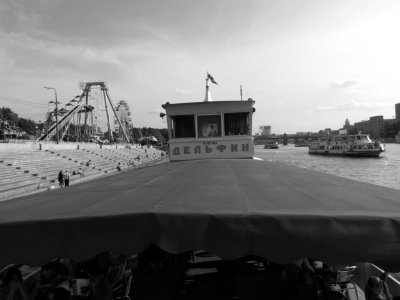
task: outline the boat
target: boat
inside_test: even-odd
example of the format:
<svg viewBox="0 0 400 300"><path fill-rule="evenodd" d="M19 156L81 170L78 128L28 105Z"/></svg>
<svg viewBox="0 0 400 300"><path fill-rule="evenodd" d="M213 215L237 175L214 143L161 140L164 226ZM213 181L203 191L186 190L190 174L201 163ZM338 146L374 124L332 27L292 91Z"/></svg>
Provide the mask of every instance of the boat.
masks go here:
<svg viewBox="0 0 400 300"><path fill-rule="evenodd" d="M264 149L278 149L279 147L279 146L278 142L274 141L269 141L264 145Z"/></svg>
<svg viewBox="0 0 400 300"><path fill-rule="evenodd" d="M382 142L378 141L372 141L369 135L364 133L360 132L356 134L347 134L347 130L340 130L338 134L319 138L318 141L312 142L309 147L309 154L335 155L342 156L374 157L378 157L381 153L385 151L385 146Z"/></svg>
<svg viewBox="0 0 400 300"><path fill-rule="evenodd" d="M0 267L14 261L37 265L56 257L70 257L77 260L87 259L108 248L126 254L139 254L154 245L166 252L178 255L203 249L226 261L259 257L278 264L287 264L303 257L314 257L332 266L359 266L356 281L363 288L367 277L383 270L399 272L400 234L400 191L283 164L255 159L251 133L251 128L254 100L246 101L219 101L213 102L167 103L163 105L169 133L169 162L69 187L67 193L62 189L50 191L0 203L0 235L4 241L0 258Z"/></svg>

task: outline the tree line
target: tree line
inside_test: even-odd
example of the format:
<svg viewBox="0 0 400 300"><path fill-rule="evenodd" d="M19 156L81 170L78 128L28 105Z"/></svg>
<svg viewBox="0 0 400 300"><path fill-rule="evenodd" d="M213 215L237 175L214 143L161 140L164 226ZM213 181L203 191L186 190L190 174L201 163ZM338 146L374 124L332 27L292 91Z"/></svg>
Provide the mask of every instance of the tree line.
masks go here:
<svg viewBox="0 0 400 300"><path fill-rule="evenodd" d="M19 132L24 133L19 138L25 139L29 139L29 135L35 135L37 129L37 125L33 120L29 119L21 118L14 112L10 108L2 107L0 110L0 130L3 136L6 129L7 130L15 130Z"/></svg>

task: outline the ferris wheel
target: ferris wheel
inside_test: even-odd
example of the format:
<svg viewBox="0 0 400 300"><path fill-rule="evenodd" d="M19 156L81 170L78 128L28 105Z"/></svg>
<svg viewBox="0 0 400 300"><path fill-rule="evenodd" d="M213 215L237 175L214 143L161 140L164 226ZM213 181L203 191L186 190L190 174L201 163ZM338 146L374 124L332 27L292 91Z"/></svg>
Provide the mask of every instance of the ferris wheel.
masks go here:
<svg viewBox="0 0 400 300"><path fill-rule="evenodd" d="M123 137L123 132L130 132L133 127L131 118L131 114L130 109L126 101L122 100L121 100L119 101L118 101L115 109L117 114L119 118L120 123L119 121L115 119L114 121L114 125L115 131L119 137Z"/></svg>

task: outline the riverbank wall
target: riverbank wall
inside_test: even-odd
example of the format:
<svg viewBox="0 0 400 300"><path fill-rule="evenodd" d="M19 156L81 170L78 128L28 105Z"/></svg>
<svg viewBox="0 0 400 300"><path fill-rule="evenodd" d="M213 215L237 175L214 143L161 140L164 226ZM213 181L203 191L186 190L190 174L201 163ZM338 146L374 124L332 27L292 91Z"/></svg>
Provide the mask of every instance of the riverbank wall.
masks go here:
<svg viewBox="0 0 400 300"><path fill-rule="evenodd" d="M66 143L44 142L26 142L22 143L0 143L0 151L15 151L20 152L38 150L62 150L85 149L89 150L92 149L117 149L129 147L132 147L132 145L119 144L107 145L100 145L96 143L84 143L70 142Z"/></svg>

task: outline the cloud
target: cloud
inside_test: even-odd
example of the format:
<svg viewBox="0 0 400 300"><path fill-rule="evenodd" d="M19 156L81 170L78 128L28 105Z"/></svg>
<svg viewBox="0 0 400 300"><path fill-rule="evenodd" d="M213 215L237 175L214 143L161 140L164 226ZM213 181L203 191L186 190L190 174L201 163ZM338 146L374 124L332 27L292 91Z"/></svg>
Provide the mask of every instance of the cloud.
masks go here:
<svg viewBox="0 0 400 300"><path fill-rule="evenodd" d="M114 78L120 78L123 72L127 67L124 61L124 53L116 49L99 49L68 44L61 44L38 39L34 39L23 34L8 34L0 31L0 36L4 43L4 47L0 54L0 62L3 67L7 67L11 73L23 70L31 73L46 72L50 72L54 75L55 72L65 72L75 74L84 75L91 78L94 74Z"/></svg>
<svg viewBox="0 0 400 300"><path fill-rule="evenodd" d="M331 88L336 89L341 89L350 87L356 85L358 82L354 80L344 80L340 81L333 81L330 85Z"/></svg>
<svg viewBox="0 0 400 300"><path fill-rule="evenodd" d="M189 91L184 89L176 88L175 90L175 94L180 95L188 95L192 94L192 91Z"/></svg>
<svg viewBox="0 0 400 300"><path fill-rule="evenodd" d="M30 35L61 43L75 43L86 46L106 47L113 44L129 44L136 43L140 45L153 40L164 47L179 47L182 42L186 47L193 44L197 46L204 40L212 39L214 43L220 43L230 38L233 34L238 32L243 33L252 21L253 7L251 2L236 1L235 5L231 5L230 0L216 1L211 0L195 1L172 0L167 2L163 1L121 0L110 1L106 0L67 1L59 0L39 0L33 1L1 0L0 5L0 29L6 32L26 33ZM229 5L229 15L225 12ZM239 17L242 22L236 22Z"/></svg>
<svg viewBox="0 0 400 300"><path fill-rule="evenodd" d="M387 106L387 104L383 103L372 102L368 103L361 103L354 101L349 101L351 102L336 104L338 105L327 106L323 106L317 107L317 111L321 112L328 111L340 111L338 112L347 111L376 111L376 110Z"/></svg>

